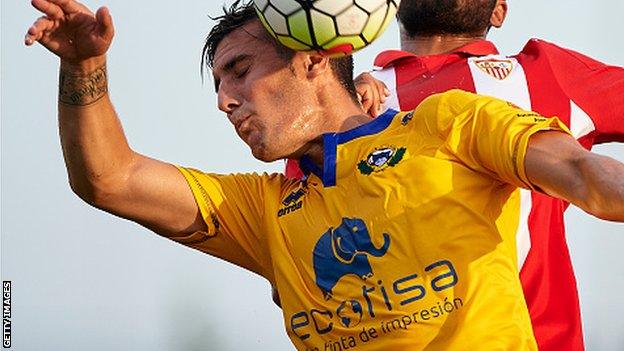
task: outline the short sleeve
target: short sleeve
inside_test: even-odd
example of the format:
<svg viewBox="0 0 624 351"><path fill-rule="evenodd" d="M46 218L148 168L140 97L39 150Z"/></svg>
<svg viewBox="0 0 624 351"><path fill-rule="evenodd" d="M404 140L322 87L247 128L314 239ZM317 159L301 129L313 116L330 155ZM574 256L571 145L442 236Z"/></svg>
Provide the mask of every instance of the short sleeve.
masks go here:
<svg viewBox="0 0 624 351"><path fill-rule="evenodd" d="M223 259L257 273L270 279L272 275L271 262L266 237L266 226L264 222L264 213L268 203L273 196L278 197L283 179L280 175L237 174L233 175L223 175L204 173L195 169L178 167L189 184L202 216L208 228L208 232L197 232L185 237L171 238L182 244Z"/></svg>
<svg viewBox="0 0 624 351"><path fill-rule="evenodd" d="M617 141L624 142L624 68L605 64L572 50L565 49L544 41L535 41L531 43L544 53L552 70L559 84L566 95L588 114L596 128L596 143L612 142Z"/></svg>
<svg viewBox="0 0 624 351"><path fill-rule="evenodd" d="M541 131L555 130L570 134L568 129L557 117L547 118L533 112L523 110L506 101L465 92L460 90L452 90L445 93L432 96L419 105L415 114L419 114L418 110L423 109L425 113L424 129L436 134L441 141L440 152L455 161L460 162L474 170L515 186L537 190L530 184L525 171L524 162L530 136Z"/></svg>

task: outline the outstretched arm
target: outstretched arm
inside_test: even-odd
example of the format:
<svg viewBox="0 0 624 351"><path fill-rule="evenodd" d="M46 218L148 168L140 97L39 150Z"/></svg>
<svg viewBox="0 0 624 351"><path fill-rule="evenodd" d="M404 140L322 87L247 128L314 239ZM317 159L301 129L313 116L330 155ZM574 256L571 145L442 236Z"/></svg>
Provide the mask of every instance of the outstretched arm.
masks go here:
<svg viewBox="0 0 624 351"><path fill-rule="evenodd" d="M624 164L608 157L595 154L586 150L571 137L561 132L545 131L531 137L525 159L525 167L527 176L532 183L550 195L568 200L585 211L600 218L615 221L624 221Z"/></svg>
<svg viewBox="0 0 624 351"><path fill-rule="evenodd" d="M92 205L114 214L137 222L162 235L173 236L188 234L206 228L190 189L182 174L172 165L146 157L133 151L129 146L116 113L109 98L105 55L112 41L114 31L112 19L107 8L101 8L94 14L85 6L73 0L32 0L32 5L44 14L29 28L24 44L31 45L38 42L60 58L59 104L58 102L60 136L71 188L81 198Z"/></svg>

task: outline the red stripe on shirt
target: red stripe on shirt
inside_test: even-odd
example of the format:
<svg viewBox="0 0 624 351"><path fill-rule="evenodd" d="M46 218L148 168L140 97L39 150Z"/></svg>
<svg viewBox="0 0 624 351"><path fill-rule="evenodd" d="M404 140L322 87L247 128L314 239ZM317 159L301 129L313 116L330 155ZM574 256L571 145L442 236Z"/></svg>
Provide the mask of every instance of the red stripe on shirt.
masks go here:
<svg viewBox="0 0 624 351"><path fill-rule="evenodd" d="M567 206L566 202L538 193L532 193L532 206L528 222L529 231L531 239L531 248L520 273L520 277L533 324L534 333L540 350L561 350L562 345L566 345L566 350L576 351L584 350L578 295L576 281L566 240L563 219L563 212ZM533 110L545 116L557 116L569 127L571 109L570 100L559 86L552 83L558 81L553 72L548 59L541 50L538 42L530 41L517 58L525 72Z"/></svg>

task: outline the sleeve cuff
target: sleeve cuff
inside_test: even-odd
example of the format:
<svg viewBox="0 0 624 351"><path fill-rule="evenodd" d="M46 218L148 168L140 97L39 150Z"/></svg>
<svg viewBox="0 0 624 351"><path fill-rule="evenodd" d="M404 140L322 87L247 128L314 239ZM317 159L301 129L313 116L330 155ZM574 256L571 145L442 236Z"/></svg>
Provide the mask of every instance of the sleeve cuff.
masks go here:
<svg viewBox="0 0 624 351"><path fill-rule="evenodd" d="M207 233L209 236L213 236L217 234L220 226L217 214L215 210L215 207L210 197L208 192L196 176L202 172L188 168L176 166L185 178L191 189L203 219L206 224L208 229Z"/></svg>
<svg viewBox="0 0 624 351"><path fill-rule="evenodd" d="M540 188L532 184L528 178L525 167L525 159L530 137L539 132L546 131L559 131L568 134L572 136L571 132L567 126L556 117L548 118L542 118L543 120L532 126L520 136L516 142L513 154L514 171L516 175L525 185L529 189L533 191L543 192Z"/></svg>

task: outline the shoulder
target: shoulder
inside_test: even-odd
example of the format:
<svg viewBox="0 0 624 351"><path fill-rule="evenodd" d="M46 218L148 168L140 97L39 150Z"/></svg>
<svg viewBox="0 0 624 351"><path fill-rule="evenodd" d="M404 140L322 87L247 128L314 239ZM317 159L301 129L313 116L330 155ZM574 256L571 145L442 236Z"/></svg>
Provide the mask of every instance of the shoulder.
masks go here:
<svg viewBox="0 0 624 351"><path fill-rule="evenodd" d="M497 116L511 108L516 109L517 107L506 101L493 97L484 95L480 95L458 89L454 89L443 93L432 95L419 104L414 111L414 115L420 117L416 119L424 123L428 131L446 134L454 124L461 123L468 123L469 120L481 120L488 117Z"/></svg>
<svg viewBox="0 0 624 351"><path fill-rule="evenodd" d="M431 114L435 112L439 114L444 113L456 114L468 108L495 100L495 98L479 95L459 89L452 89L445 92L432 95L423 100L415 109L416 113L420 113Z"/></svg>
<svg viewBox="0 0 624 351"><path fill-rule="evenodd" d="M412 112L416 123L412 123L414 129L419 132L433 135L442 133L443 135L453 123L457 116L463 114L467 109L471 109L480 98L478 95L458 89L453 89L445 92L431 95L422 101Z"/></svg>
<svg viewBox="0 0 624 351"><path fill-rule="evenodd" d="M295 181L285 177L283 174L275 173L264 173L260 174L256 173L243 173L227 174L207 173L196 169L177 166L189 184L192 188L196 187L200 189L207 189L211 188L221 190L224 188L238 188L242 189L247 188L260 188L277 190L283 187L287 187L290 182Z"/></svg>
<svg viewBox="0 0 624 351"><path fill-rule="evenodd" d="M523 58L530 57L535 60L547 60L550 64L555 66L564 65L573 65L582 66L591 69L596 69L604 66L605 64L584 54L579 52L542 39L531 38L517 56L519 58Z"/></svg>
<svg viewBox="0 0 624 351"><path fill-rule="evenodd" d="M539 53L544 54L563 54L573 52L572 50L563 47L549 41L537 38L531 38L525 45L519 54L530 55L535 55Z"/></svg>

